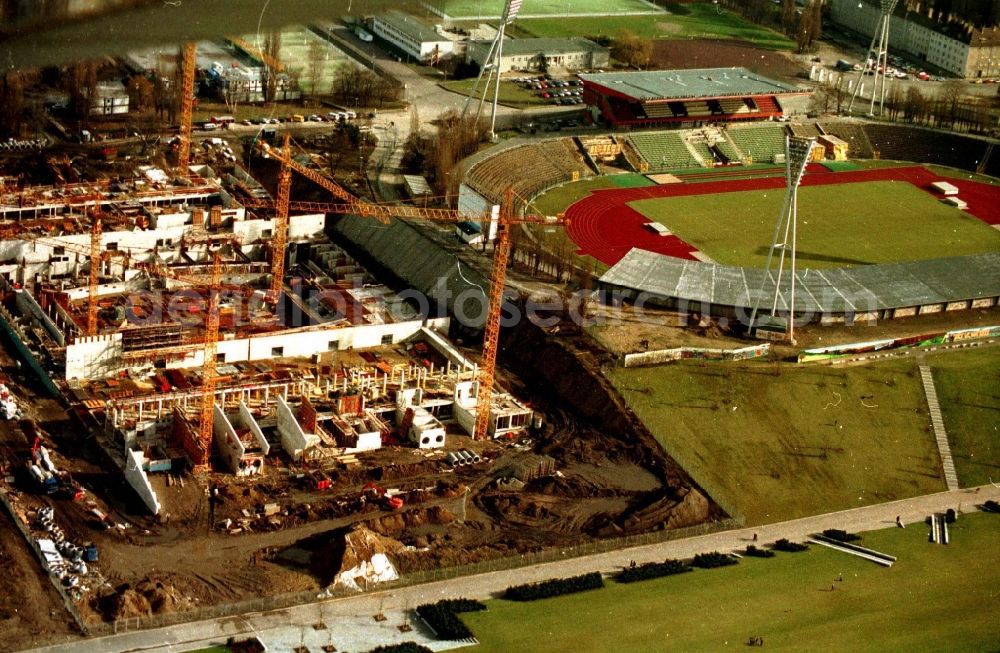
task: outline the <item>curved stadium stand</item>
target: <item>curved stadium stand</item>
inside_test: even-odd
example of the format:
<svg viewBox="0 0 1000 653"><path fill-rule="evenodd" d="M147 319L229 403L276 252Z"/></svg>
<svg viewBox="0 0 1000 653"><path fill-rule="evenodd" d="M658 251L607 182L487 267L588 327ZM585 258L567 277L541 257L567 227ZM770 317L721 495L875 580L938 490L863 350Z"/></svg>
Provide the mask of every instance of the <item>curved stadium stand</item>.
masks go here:
<svg viewBox="0 0 1000 653"><path fill-rule="evenodd" d="M499 202L507 188L512 189L516 197L529 200L546 188L572 179L590 176L592 172L570 138L561 138L507 149L474 165L465 176L464 182L491 201Z"/></svg>

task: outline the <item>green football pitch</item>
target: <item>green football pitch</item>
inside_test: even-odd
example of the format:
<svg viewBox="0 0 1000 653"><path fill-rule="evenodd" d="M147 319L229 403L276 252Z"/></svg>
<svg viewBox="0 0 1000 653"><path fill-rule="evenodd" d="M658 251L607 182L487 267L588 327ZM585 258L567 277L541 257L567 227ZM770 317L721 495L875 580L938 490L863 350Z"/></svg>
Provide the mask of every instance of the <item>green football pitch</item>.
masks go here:
<svg viewBox="0 0 1000 653"><path fill-rule="evenodd" d="M623 585L611 582L603 589L555 598L521 603L499 600L488 601L488 611L461 615L481 644L460 651L471 653L530 651L541 653L612 652L649 653L665 651L705 652L757 650L746 645L750 636L762 636L766 651L896 652L911 651L996 651L1000 636L1000 624L995 615L1000 576L994 563L996 542L1000 532L1000 515L978 513L960 516L952 528L949 546L929 544L923 523L864 534L863 545L899 557L893 567L887 569L849 555L815 546L803 553L779 553L772 559L744 558L739 565Z"/></svg>
<svg viewBox="0 0 1000 653"><path fill-rule="evenodd" d="M943 204L910 183L898 181L879 181L800 188L798 204L797 254L799 267L829 268L986 253L1000 250L1000 232L955 208ZM763 267L783 200L783 189L772 189L631 201L630 206L646 217L664 225L680 238L720 264Z"/></svg>
<svg viewBox="0 0 1000 653"><path fill-rule="evenodd" d="M611 15L626 12L663 12L650 3L636 0L532 0L522 5L520 12L523 15L591 14L596 15ZM504 9L504 0L433 0L428 4L453 18L498 18Z"/></svg>

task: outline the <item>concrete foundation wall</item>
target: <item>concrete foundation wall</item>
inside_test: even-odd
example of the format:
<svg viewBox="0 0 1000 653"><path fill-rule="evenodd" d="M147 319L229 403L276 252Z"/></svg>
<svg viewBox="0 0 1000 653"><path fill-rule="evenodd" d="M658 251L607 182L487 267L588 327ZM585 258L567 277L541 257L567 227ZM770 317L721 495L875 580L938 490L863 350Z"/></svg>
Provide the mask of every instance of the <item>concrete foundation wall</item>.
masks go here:
<svg viewBox="0 0 1000 653"><path fill-rule="evenodd" d="M249 429L258 445L261 449L263 455L266 456L270 454L270 444L264 436L262 431L257 421L253 416L245 402L241 401L239 407L239 420L243 426Z"/></svg>
<svg viewBox="0 0 1000 653"><path fill-rule="evenodd" d="M240 472L239 463L244 454L245 449L238 437L234 428L222 409L216 403L213 413L213 437L215 446L230 472L236 473Z"/></svg>
<svg viewBox="0 0 1000 653"><path fill-rule="evenodd" d="M104 335L78 337L66 349L66 365L64 375L65 380L81 379L104 378L116 372L121 367L122 343L122 337L120 333Z"/></svg>
<svg viewBox="0 0 1000 653"><path fill-rule="evenodd" d="M161 506L155 493L143 468L144 456L141 452L129 449L126 452L126 466L124 472L125 479L136 492L147 507L154 515L158 514Z"/></svg>
<svg viewBox="0 0 1000 653"><path fill-rule="evenodd" d="M315 435L307 434L303 431L296 418L294 413L285 400L279 396L277 403L277 427L283 448L293 460L299 460L307 448L316 443L318 439Z"/></svg>
<svg viewBox="0 0 1000 653"><path fill-rule="evenodd" d="M20 290L15 292L15 302L17 307L21 314L29 317L36 321L60 346L65 345L65 339L63 334L57 327L50 317L45 313L28 291Z"/></svg>

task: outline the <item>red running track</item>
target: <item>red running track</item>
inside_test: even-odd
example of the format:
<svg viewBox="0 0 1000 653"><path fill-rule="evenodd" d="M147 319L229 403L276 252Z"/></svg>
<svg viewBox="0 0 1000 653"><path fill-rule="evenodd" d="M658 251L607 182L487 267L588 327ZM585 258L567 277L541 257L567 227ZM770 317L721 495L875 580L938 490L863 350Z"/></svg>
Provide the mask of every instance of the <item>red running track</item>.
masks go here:
<svg viewBox="0 0 1000 653"><path fill-rule="evenodd" d="M694 259L696 249L676 236L659 236L644 227L650 220L626 204L635 200L784 188L784 176L777 177L670 184L635 188L603 189L594 191L587 197L571 205L565 213L570 222L566 231L578 247L577 254L592 256L608 265L614 265L634 247L683 259ZM931 194L930 184L944 179L959 188L961 197L968 205L967 212L990 225L1000 224L1000 187L969 180L944 178L921 166L912 166L831 173L823 166L811 164L802 181L803 186L838 184L894 180L908 182Z"/></svg>

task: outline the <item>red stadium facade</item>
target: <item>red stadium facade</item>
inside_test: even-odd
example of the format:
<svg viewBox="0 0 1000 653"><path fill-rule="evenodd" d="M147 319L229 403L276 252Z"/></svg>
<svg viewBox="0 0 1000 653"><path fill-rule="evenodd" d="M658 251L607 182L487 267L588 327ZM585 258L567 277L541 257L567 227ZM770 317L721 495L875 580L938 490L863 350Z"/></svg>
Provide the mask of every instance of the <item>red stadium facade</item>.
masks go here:
<svg viewBox="0 0 1000 653"><path fill-rule="evenodd" d="M674 126L692 127L711 122L728 122L776 119L784 115L782 101L792 97L808 96L807 92L784 83L755 74L744 68L703 69L586 74L580 75L583 85L583 98L589 109L589 115L594 122L603 122L615 128Z"/></svg>

